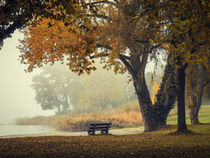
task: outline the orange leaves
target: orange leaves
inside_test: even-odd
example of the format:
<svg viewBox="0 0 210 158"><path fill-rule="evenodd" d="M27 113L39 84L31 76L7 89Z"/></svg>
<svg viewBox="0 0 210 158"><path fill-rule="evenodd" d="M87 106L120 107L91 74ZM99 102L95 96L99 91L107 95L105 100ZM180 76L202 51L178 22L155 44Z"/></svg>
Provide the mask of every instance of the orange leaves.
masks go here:
<svg viewBox="0 0 210 158"><path fill-rule="evenodd" d="M151 98L153 105L155 103L156 99L156 95L159 89L159 83L158 85L157 81L154 81L152 84L152 93Z"/></svg>
<svg viewBox="0 0 210 158"><path fill-rule="evenodd" d="M21 41L23 46L20 46L20 49L23 54L21 55L22 63L27 63L29 66L27 71L31 71L35 67L39 67L47 63L52 63L52 64L56 61L63 61L65 56L69 56L69 59L76 60L71 63L77 63L76 65L69 63L69 66L73 69L81 63L83 62L83 69L86 70L91 65L91 61L89 61L85 58L90 54L91 51L95 49L95 45L87 40L93 38L94 34L89 34L89 32L85 32L71 25L65 26L63 22L44 18L36 27L29 26L27 31L25 31L25 39Z"/></svg>
<svg viewBox="0 0 210 158"><path fill-rule="evenodd" d="M165 50L167 48L167 44L163 43L165 44L162 45Z"/></svg>

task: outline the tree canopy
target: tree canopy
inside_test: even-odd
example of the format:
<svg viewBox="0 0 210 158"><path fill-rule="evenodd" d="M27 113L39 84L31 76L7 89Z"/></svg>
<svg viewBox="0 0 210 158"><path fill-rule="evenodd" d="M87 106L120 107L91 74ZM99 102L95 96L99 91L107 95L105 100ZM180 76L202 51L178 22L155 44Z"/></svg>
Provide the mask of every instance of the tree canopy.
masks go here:
<svg viewBox="0 0 210 158"><path fill-rule="evenodd" d="M43 66L47 63L53 63L56 61L61 61L66 60L68 65L71 70L80 74L86 72L89 74L91 71L96 69L95 65L95 59L98 58L105 64L104 68L108 69L113 68L115 72L123 73L127 70L131 75L135 88L135 89L143 116L146 130L155 130L165 125L167 116L174 103L174 82L170 83L166 82L161 85L160 93L156 103L152 103L148 88L145 79L145 69L149 58L155 58L159 48L162 49L161 44L154 42L158 23L150 20L148 14L153 12L150 9L148 13L141 16L141 20L134 20L140 9L143 13L148 11L141 8L141 1L121 1L115 1L111 2L107 1L101 1L86 3L86 5L91 9L87 13L87 18L78 18L73 25L65 25L65 22L47 18L43 18L36 27L30 25L25 32L25 38L22 42L22 46L20 47L22 54L21 56L22 62L28 64L28 71L32 71L34 68ZM164 79L174 81L174 69L172 66L168 65ZM164 95L164 89L173 89L168 93ZM81 23L87 24L86 27L81 27Z"/></svg>
<svg viewBox="0 0 210 158"><path fill-rule="evenodd" d="M73 21L79 17L83 17L87 14L84 14L85 10L88 9L83 0L79 1L57 0L32 0L34 1L28 0L1 0L0 3L0 10L1 14L0 23L0 50L3 45L3 40L9 37L11 37L12 33L17 29L21 29L26 27L31 24L35 25L41 21L43 17L48 18L64 21L66 25L70 24Z"/></svg>

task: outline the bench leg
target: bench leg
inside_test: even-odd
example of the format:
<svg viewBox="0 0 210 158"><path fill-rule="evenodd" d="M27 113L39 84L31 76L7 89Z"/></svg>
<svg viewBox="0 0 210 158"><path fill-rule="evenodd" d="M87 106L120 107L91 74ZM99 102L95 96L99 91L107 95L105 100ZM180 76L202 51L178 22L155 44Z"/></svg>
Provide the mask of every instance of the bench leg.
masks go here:
<svg viewBox="0 0 210 158"><path fill-rule="evenodd" d="M95 130L89 130L88 133L90 135L95 135Z"/></svg>
<svg viewBox="0 0 210 158"><path fill-rule="evenodd" d="M101 130L101 134L108 134L108 130Z"/></svg>

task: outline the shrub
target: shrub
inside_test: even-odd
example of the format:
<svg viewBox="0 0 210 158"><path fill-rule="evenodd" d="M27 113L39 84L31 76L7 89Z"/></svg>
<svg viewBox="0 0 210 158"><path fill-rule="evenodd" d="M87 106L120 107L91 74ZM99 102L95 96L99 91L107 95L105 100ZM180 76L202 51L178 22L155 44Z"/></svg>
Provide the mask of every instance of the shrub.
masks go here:
<svg viewBox="0 0 210 158"><path fill-rule="evenodd" d="M88 129L89 125L89 124L94 123L112 122L112 127L116 128L133 127L140 126L143 124L141 116L139 112L134 111L130 111L130 112L119 113L103 114L78 114L67 116L64 118L59 120L56 125L56 129L66 131L83 131Z"/></svg>
<svg viewBox="0 0 210 158"><path fill-rule="evenodd" d="M114 128L135 127L140 126L143 124L141 115L139 112L135 111L129 111L127 112L116 112L104 113L76 114L66 115L46 116L38 116L31 118L20 118L16 120L16 124L19 125L41 125L50 126L56 128L57 130L68 131L83 131L88 129L90 123L96 123L111 122L113 128Z"/></svg>

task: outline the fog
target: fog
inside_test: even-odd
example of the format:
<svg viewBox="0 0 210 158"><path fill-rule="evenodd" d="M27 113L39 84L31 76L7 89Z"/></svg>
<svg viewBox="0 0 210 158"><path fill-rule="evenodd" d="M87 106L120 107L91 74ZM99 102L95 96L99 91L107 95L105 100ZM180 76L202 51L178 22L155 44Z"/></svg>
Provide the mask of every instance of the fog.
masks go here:
<svg viewBox="0 0 210 158"><path fill-rule="evenodd" d="M24 70L26 65L20 64L18 58L20 54L19 50L16 48L19 44L18 40L24 36L16 30L11 39L10 37L4 41L4 45L0 52L0 76L1 74L0 81L0 124L11 123L15 118L22 117L31 117L37 115L49 115L54 114L54 111L48 111L50 110L45 111L41 109L40 105L37 104L35 100L35 93L31 86L32 81L31 79L33 75L37 74L39 70L35 70L35 71L31 73L26 73Z"/></svg>

